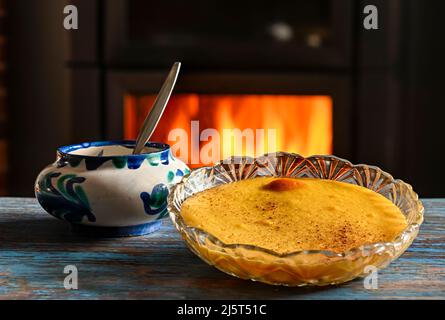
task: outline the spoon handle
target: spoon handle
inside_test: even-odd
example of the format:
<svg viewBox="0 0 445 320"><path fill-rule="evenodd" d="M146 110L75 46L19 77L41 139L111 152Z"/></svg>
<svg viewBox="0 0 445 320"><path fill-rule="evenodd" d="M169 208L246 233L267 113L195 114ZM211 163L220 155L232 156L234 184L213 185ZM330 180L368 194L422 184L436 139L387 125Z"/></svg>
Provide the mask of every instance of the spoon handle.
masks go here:
<svg viewBox="0 0 445 320"><path fill-rule="evenodd" d="M153 133L164 111L174 87L180 69L181 63L179 62L175 62L172 67L149 113L145 119L142 127L139 132L133 152L133 154L139 154Z"/></svg>

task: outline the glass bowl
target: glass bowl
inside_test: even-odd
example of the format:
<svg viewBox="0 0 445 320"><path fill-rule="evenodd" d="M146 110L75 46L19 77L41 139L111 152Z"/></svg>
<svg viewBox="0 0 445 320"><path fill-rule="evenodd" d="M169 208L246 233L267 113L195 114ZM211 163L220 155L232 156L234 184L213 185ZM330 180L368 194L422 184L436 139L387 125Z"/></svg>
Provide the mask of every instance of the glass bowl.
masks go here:
<svg viewBox="0 0 445 320"><path fill-rule="evenodd" d="M362 164L354 165L348 161L334 156L312 156L307 158L291 153L279 152L264 155L258 158L242 157L231 157L210 167L205 167L194 170L172 189L168 198L168 208L171 219L190 249L204 261L224 272L243 279L249 279L275 285L297 286L314 285L319 286L342 283L369 274L370 270L374 270L386 267L389 263L400 256L410 245L416 236L423 221L423 206L418 197L409 184L394 178L389 174L376 167ZM199 192L219 185L261 176L314 178L336 180L365 187L383 195L398 207L406 217L408 225L392 242L370 243L340 253L324 250L305 250L282 254L260 247L242 244L225 244L217 238L201 229L190 227L183 220L180 213L182 203L189 197Z"/></svg>

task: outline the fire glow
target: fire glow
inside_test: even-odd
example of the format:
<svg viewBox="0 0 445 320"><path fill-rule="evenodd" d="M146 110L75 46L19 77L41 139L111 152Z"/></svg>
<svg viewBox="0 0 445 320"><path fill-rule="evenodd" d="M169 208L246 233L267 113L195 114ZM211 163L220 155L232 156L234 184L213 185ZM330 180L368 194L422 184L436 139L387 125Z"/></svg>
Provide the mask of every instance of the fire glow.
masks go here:
<svg viewBox="0 0 445 320"><path fill-rule="evenodd" d="M332 154L332 99L328 96L253 95L214 95L178 94L172 97L158 126L150 140L166 142L171 145L173 154L193 167L210 164L233 155L259 156L264 153L280 151L295 152L305 156L316 154ZM155 99L154 95L137 96L124 95L124 138L134 140L144 119Z"/></svg>

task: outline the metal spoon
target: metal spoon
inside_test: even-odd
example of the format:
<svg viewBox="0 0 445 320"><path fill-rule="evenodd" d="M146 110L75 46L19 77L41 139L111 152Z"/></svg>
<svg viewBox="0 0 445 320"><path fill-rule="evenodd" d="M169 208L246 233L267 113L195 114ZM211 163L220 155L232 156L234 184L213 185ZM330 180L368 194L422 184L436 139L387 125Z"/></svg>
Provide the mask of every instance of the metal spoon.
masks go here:
<svg viewBox="0 0 445 320"><path fill-rule="evenodd" d="M133 152L133 154L139 154L143 149L145 145L150 138L154 131L164 111L174 87L180 69L181 63L179 62L175 62L172 67L156 99L139 132Z"/></svg>

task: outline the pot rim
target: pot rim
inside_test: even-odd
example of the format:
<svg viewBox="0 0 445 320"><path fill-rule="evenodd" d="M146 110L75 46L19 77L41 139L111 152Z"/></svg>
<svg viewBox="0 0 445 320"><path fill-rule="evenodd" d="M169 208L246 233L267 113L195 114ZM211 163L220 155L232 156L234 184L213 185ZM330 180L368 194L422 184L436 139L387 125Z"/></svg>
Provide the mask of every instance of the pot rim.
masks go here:
<svg viewBox="0 0 445 320"><path fill-rule="evenodd" d="M129 147L135 146L136 140L105 140L103 141L97 141L85 142L62 146L57 149L57 156L65 158L88 159L125 159L132 158L134 159L144 157L144 158L148 155L159 155L164 154L170 152L170 145L165 143L159 142L152 142L150 141L145 144L145 147L149 147L159 149L158 151L148 152L138 154L134 155L133 154L123 155L101 156L86 155L76 154L70 153L80 149L84 149L92 147L111 146L119 145Z"/></svg>

